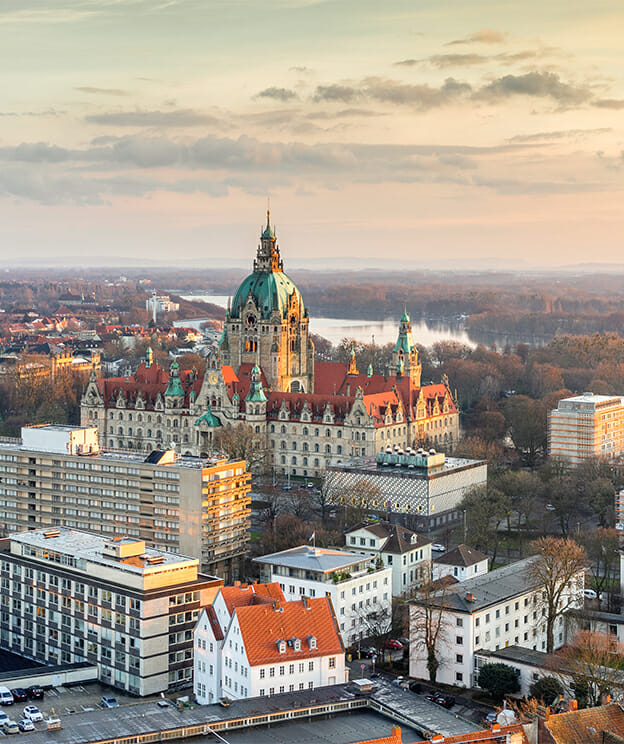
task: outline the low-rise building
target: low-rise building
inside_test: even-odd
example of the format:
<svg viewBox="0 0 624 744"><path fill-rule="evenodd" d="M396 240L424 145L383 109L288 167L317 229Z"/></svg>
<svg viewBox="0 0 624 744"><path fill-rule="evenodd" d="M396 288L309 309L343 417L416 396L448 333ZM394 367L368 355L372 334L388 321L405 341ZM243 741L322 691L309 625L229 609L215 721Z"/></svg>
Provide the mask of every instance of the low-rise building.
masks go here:
<svg viewBox="0 0 624 744"><path fill-rule="evenodd" d="M86 661L98 664L100 681L139 695L146 695L190 685L192 672L193 630L201 607L210 603L223 582L219 579L198 573L198 559L146 547L144 541L125 537L111 537L61 527L37 529L0 540L0 646L14 653L51 665Z"/></svg>
<svg viewBox="0 0 624 744"><path fill-rule="evenodd" d="M339 465L328 466L326 478L328 492L333 503L339 505L347 503L350 498L357 500L361 492L366 492L369 496L366 507L375 513L389 514L398 512L411 529L424 530L458 522L462 516L457 507L464 495L472 488L485 485L487 481L487 465L486 461L444 456L444 453L433 450L403 450L397 447L379 452L376 456L344 461Z"/></svg>
<svg viewBox="0 0 624 744"><path fill-rule="evenodd" d="M442 683L469 687L475 684L474 656L477 651L495 651L512 645L541 651L546 649L546 636L545 609L541 603L542 585L531 570L531 565L538 557L533 556L465 581L447 586L427 597L412 600L410 608L410 676L422 678L428 677L425 635L427 628L440 628L435 651L438 662L437 681ZM576 609L583 608L584 573L580 570L562 593L561 607ZM558 648L565 644L565 625L563 616L559 616L555 624L554 647Z"/></svg>
<svg viewBox="0 0 624 744"><path fill-rule="evenodd" d="M351 644L370 634L368 619L372 613L378 614L386 610L390 611L392 596L392 569L384 566L373 553L357 554L345 551L326 549L304 545L253 559L260 564L263 581L279 583L287 600L295 600L304 596L312 598L329 596L334 608L343 640L347 644Z"/></svg>
<svg viewBox="0 0 624 744"><path fill-rule="evenodd" d="M344 649L331 601L327 596L286 601L278 583L227 586L219 591L212 605L203 609L196 626L194 637L194 691L196 699L202 704L209 704L225 698L229 700L268 696L344 683L349 675L345 668Z"/></svg>
<svg viewBox="0 0 624 744"><path fill-rule="evenodd" d="M392 595L396 597L403 595L412 588L419 586L428 575L431 558L431 540L400 525L382 521L365 521L345 532L345 545L348 550L359 553L371 553L381 558L384 566L392 569Z"/></svg>
<svg viewBox="0 0 624 744"><path fill-rule="evenodd" d="M201 570L231 581L237 579L247 546L250 515L250 476L245 461L180 457L172 450L156 450L150 453L100 450L97 427L44 425L23 427L21 439L3 439L0 443L0 536L35 527L68 527L98 532L107 536L126 535L158 548L200 558ZM135 425L142 426L135 413Z"/></svg>
<svg viewBox="0 0 624 744"><path fill-rule="evenodd" d="M463 544L462 544L435 559L432 564L432 577L434 580L439 579L445 576L452 576L460 582L469 578L473 578L488 572L489 562L488 556L478 551Z"/></svg>

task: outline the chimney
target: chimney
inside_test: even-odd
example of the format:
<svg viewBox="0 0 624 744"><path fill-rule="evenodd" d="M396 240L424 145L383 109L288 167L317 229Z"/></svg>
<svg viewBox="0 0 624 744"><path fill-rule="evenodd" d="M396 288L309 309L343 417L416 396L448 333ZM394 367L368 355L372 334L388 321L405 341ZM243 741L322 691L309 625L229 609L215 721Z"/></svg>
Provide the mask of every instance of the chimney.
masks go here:
<svg viewBox="0 0 624 744"><path fill-rule="evenodd" d="M501 728L500 724L498 723L493 723L491 726L491 731L494 732L499 732Z"/></svg>
<svg viewBox="0 0 624 744"><path fill-rule="evenodd" d="M241 584L241 582L237 580L237 581L234 582L234 586L238 588L240 588Z"/></svg>
<svg viewBox="0 0 624 744"><path fill-rule="evenodd" d="M302 602L304 607L306 610L309 609L309 604L308 597L304 595L302 598Z"/></svg>
<svg viewBox="0 0 624 744"><path fill-rule="evenodd" d="M444 740L444 736L441 734L437 734L431 737L431 744L440 744L445 741Z"/></svg>
<svg viewBox="0 0 624 744"><path fill-rule="evenodd" d="M568 711L570 712L578 710L578 701L575 699L573 699L568 702Z"/></svg>
<svg viewBox="0 0 624 744"><path fill-rule="evenodd" d="M402 744L401 730L399 726L393 726L391 732L391 736L392 744Z"/></svg>
<svg viewBox="0 0 624 744"><path fill-rule="evenodd" d="M475 601L475 597L473 593L466 593L465 596L465 600L468 602L473 602Z"/></svg>

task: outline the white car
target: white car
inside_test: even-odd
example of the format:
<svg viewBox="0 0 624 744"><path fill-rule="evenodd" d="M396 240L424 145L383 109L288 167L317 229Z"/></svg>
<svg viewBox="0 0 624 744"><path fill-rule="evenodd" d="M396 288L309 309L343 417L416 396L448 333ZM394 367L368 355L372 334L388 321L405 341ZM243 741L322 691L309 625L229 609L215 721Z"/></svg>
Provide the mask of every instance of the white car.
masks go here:
<svg viewBox="0 0 624 744"><path fill-rule="evenodd" d="M34 722L39 721L43 721L43 715L39 709L39 708L33 705L28 705L23 710L23 717Z"/></svg>
<svg viewBox="0 0 624 744"><path fill-rule="evenodd" d="M598 598L598 596L597 592L591 589L584 589L584 597L587 599L594 600Z"/></svg>
<svg viewBox="0 0 624 744"><path fill-rule="evenodd" d="M443 544L437 543L433 543L431 547L432 550L438 552L446 552L446 548Z"/></svg>
<svg viewBox="0 0 624 744"><path fill-rule="evenodd" d="M9 721L9 717L8 716L4 711L0 711L0 726Z"/></svg>

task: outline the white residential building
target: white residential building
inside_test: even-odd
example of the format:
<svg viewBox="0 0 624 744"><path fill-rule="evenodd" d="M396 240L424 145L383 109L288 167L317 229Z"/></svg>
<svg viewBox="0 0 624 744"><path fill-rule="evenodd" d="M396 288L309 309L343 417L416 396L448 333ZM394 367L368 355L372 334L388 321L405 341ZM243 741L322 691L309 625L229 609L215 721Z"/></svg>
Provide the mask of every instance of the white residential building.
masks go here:
<svg viewBox="0 0 624 744"><path fill-rule="evenodd" d="M267 696L343 683L349 679L345 667L344 649L330 599L324 595L313 599L306 597L287 603L277 583L227 586L220 590L212 605L202 611L195 629L194 640L194 694L200 704L209 704L225 698L230 700Z"/></svg>
<svg viewBox="0 0 624 744"><path fill-rule="evenodd" d="M432 564L432 578L436 580L446 576L452 576L460 582L484 574L488 572L489 562L489 557L479 551L462 544L435 559Z"/></svg>
<svg viewBox="0 0 624 744"><path fill-rule="evenodd" d="M356 554L345 551L326 549L303 545L276 553L259 557L254 560L261 564L263 581L278 582L288 600L296 599L305 596L312 598L329 596L335 610L343 640L347 646L370 634L367 618L372 612L378 613L381 608L386 608L390 611L392 596L392 569L384 566L377 567L377 557L371 554Z"/></svg>
<svg viewBox="0 0 624 744"><path fill-rule="evenodd" d="M426 604L440 609L429 609L430 622L436 623L441 616L441 623L436 655L440 665L437 672L437 683L474 687L475 673L474 654L478 651L495 651L512 645L542 651L546 649L546 630L543 607L540 602L542 587L531 574L530 565L537 558L533 556L474 578L447 587L434 594ZM424 645L425 613L422 600L413 600L410 609L410 677L428 678L426 649ZM583 608L584 573L580 570L562 597L563 606L574 609ZM565 644L565 624L562 615L555 625L555 649Z"/></svg>
<svg viewBox="0 0 624 744"><path fill-rule="evenodd" d="M431 561L431 540L400 525L382 521L366 521L345 532L345 545L348 550L359 553L372 553L380 557L384 565L392 569L392 595L396 597L403 595L411 587L420 585Z"/></svg>

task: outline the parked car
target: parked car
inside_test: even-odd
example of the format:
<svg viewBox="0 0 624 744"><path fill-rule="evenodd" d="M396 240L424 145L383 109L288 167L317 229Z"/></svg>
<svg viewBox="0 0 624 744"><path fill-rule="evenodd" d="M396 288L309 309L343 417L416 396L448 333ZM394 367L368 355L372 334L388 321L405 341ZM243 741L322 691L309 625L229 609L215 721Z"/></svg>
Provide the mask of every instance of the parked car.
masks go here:
<svg viewBox="0 0 624 744"><path fill-rule="evenodd" d="M450 695L438 694L434 702L443 707L448 709L452 708L455 703L455 697Z"/></svg>
<svg viewBox="0 0 624 744"><path fill-rule="evenodd" d="M115 697L110 695L103 695L101 698L101 703L103 707L108 708L114 708L119 707L119 704Z"/></svg>
<svg viewBox="0 0 624 744"><path fill-rule="evenodd" d="M484 719L484 723L489 726L497 722L497 712L493 711L486 715Z"/></svg>
<svg viewBox="0 0 624 744"><path fill-rule="evenodd" d="M19 728L16 722L9 720L3 724L3 731L6 735L19 734Z"/></svg>
<svg viewBox="0 0 624 744"><path fill-rule="evenodd" d="M9 689L4 686L0 686L0 705L12 705L14 702L13 697Z"/></svg>
<svg viewBox="0 0 624 744"><path fill-rule="evenodd" d="M402 685L405 681L404 677L402 676L397 676L392 680L392 684L396 686L402 686Z"/></svg>
<svg viewBox="0 0 624 744"><path fill-rule="evenodd" d="M9 718L7 714L3 711L0 711L0 726L1 726L6 722L10 719Z"/></svg>
<svg viewBox="0 0 624 744"><path fill-rule="evenodd" d="M43 720L43 715L39 709L39 708L33 705L28 705L23 710L23 717L28 719L34 722Z"/></svg>
<svg viewBox="0 0 624 744"><path fill-rule="evenodd" d="M584 589L584 597L587 599L594 600L598 598L598 595L596 591L591 589Z"/></svg>
<svg viewBox="0 0 624 744"><path fill-rule="evenodd" d="M10 690L14 700L14 703L23 702L28 701L28 696L26 690L22 688L15 688Z"/></svg>
<svg viewBox="0 0 624 744"><path fill-rule="evenodd" d="M552 504L551 503L547 503L545 506L545 508L547 511L552 512L556 511L556 507Z"/></svg>
<svg viewBox="0 0 624 744"><path fill-rule="evenodd" d="M413 692L419 694L422 692L422 686L420 682L416 681L411 681L409 684L409 690Z"/></svg>
<svg viewBox="0 0 624 744"><path fill-rule="evenodd" d="M27 732L34 731L35 727L32 721L28 719L22 718L18 723L18 727L21 732Z"/></svg>
<svg viewBox="0 0 624 744"><path fill-rule="evenodd" d="M409 645L410 641L409 638L403 637L402 637L398 639L400 643L402 643L405 647L405 645Z"/></svg>
<svg viewBox="0 0 624 744"><path fill-rule="evenodd" d="M43 688L37 685L32 685L25 689L29 699L34 700L39 700L44 698L44 692Z"/></svg>
<svg viewBox="0 0 624 744"><path fill-rule="evenodd" d="M372 658L372 657L377 655L377 649L374 647L370 647L361 650L361 656L364 658Z"/></svg>
<svg viewBox="0 0 624 744"><path fill-rule="evenodd" d="M442 544L438 543L433 543L431 547L432 551L441 552L446 552L446 548L447 547Z"/></svg>
<svg viewBox="0 0 624 744"><path fill-rule="evenodd" d="M385 642L385 648L392 650L400 650L404 647L403 646L400 641L399 641L395 639L390 639Z"/></svg>

